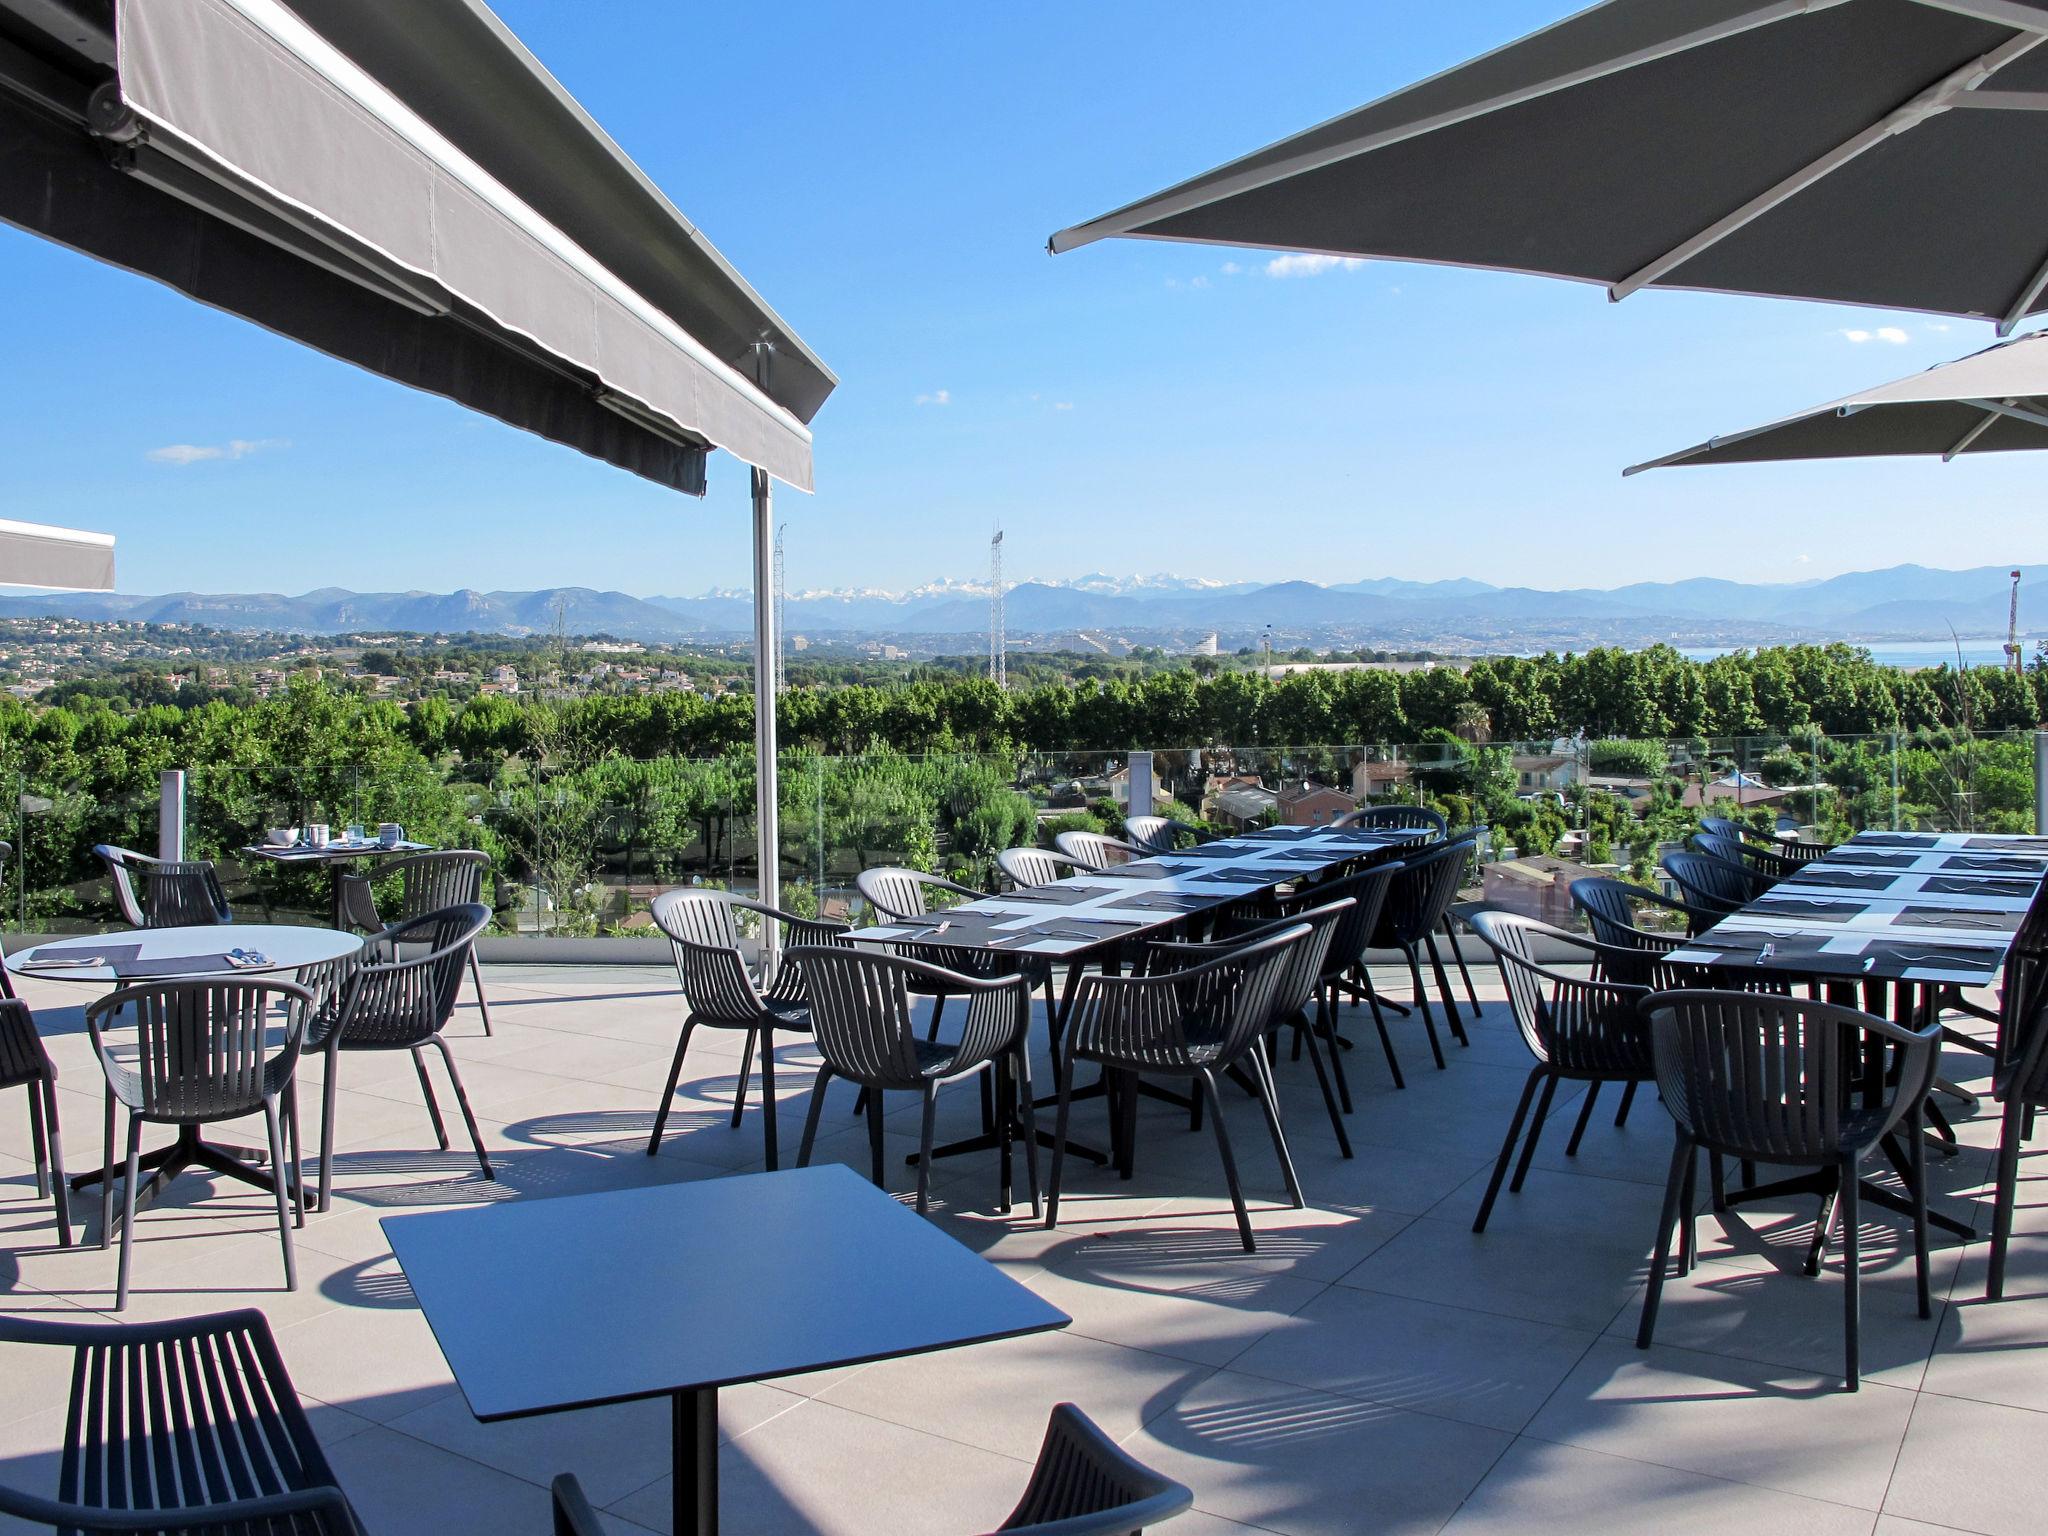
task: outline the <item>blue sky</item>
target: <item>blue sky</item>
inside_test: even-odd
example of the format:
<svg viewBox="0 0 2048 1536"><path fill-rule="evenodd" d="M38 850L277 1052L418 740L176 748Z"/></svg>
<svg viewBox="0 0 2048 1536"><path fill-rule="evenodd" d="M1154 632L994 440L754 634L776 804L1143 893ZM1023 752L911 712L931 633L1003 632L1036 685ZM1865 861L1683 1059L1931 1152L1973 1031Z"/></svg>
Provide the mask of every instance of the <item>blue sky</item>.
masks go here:
<svg viewBox="0 0 2048 1536"><path fill-rule="evenodd" d="M1563 0L1348 0L1269 7L1147 0L717 6L661 0L497 0L501 15L841 376L817 423L818 495L782 494L791 589L907 585L984 571L990 527L1002 520L1011 578L1161 570L1233 580L1474 577L1552 587L1707 574L1780 582L1906 561L1952 566L2048 560L2037 461L1777 465L1619 477L1621 466L1971 351L1993 339L1987 326L1781 302L1650 293L1613 307L1594 287L1389 263L1328 268L1194 246L1112 241L1050 259L1047 234L1349 108L1566 14ZM148 284L0 226L8 367L0 371L0 515L106 529L119 535L124 591L589 586L649 594L748 584L744 470L715 456L709 497L695 502L294 346Z"/></svg>

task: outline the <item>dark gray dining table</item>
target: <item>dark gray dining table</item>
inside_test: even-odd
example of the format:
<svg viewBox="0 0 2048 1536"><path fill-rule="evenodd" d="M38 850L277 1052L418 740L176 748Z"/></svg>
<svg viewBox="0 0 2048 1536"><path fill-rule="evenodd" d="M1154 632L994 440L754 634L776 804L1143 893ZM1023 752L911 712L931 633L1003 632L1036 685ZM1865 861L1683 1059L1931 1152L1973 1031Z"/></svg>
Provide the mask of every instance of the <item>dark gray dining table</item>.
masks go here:
<svg viewBox="0 0 2048 1536"><path fill-rule="evenodd" d="M1063 1328L1070 1317L842 1165L835 1165L383 1218L381 1225L475 1418L486 1423L662 1396L672 1400L673 1529L677 1536L709 1536L718 1529L717 1392L722 1387Z"/></svg>
<svg viewBox="0 0 2048 1536"><path fill-rule="evenodd" d="M1991 986L1998 980L2022 922L2048 882L2048 838L1974 833L1864 833L1788 875L1759 897L1667 956L1671 963L1703 967L1716 980L1770 971L1814 984L1839 1000L1890 1012L1909 1025L1930 1014L1944 988ZM1813 1182L1802 1177L1729 1194L1731 1204L1778 1195ZM1910 1203L1883 1184L1865 1183L1862 1193L1875 1204L1910 1214ZM1960 1237L1974 1237L1973 1224L1946 1211L1929 1209L1929 1222ZM1943 1082L1942 1089L1974 1104L1972 1096ZM1888 1143L1887 1152L1904 1171L1899 1150ZM1879 1000L1889 991L1889 1010Z"/></svg>

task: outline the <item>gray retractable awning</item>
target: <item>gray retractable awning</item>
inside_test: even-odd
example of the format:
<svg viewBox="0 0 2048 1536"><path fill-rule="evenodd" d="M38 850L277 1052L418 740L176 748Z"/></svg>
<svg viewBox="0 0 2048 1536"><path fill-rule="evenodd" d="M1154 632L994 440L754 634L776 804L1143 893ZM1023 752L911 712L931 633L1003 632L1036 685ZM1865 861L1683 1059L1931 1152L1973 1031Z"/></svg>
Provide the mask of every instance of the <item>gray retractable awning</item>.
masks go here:
<svg viewBox="0 0 2048 1536"><path fill-rule="evenodd" d="M2048 448L2048 334L2036 333L1753 429L1724 436L1625 470L1624 475L1667 466L1886 456L1941 456L1945 461L1963 455Z"/></svg>
<svg viewBox="0 0 2048 1536"><path fill-rule="evenodd" d="M108 591L114 589L115 543L113 535L0 519L0 585L49 589Z"/></svg>
<svg viewBox="0 0 2048 1536"><path fill-rule="evenodd" d="M801 489L813 483L808 422L836 381L478 0L409 0L393 7L332 0L64 0L0 0L0 107L0 216L404 383L427 389L680 490L702 492L706 450L719 447Z"/></svg>
<svg viewBox="0 0 2048 1536"><path fill-rule="evenodd" d="M1653 286L1771 295L1981 316L2007 325L2048 305L2048 231L2039 215L2048 195L2048 3L2028 0L1609 0L1534 35L1121 210L1053 235L1055 253L1115 235L1485 267L1599 282L1616 298Z"/></svg>

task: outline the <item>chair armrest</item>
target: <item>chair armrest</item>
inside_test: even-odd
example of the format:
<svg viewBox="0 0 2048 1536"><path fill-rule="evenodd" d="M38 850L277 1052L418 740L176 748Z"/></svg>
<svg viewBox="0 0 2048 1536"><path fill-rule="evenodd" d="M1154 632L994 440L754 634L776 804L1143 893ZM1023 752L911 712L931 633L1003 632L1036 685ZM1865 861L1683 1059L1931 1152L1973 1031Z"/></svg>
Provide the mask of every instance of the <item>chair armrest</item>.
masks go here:
<svg viewBox="0 0 2048 1536"><path fill-rule="evenodd" d="M565 1473L556 1476L551 1483L554 1536L605 1536L604 1529L575 1476Z"/></svg>
<svg viewBox="0 0 2048 1536"><path fill-rule="evenodd" d="M312 1516L323 1530L338 1536L361 1531L342 1491L332 1485L181 1509L118 1509L74 1504L43 1498L0 1485L0 1512L35 1524L88 1533L134 1533L261 1528L267 1521L289 1522L296 1530L297 1520Z"/></svg>
<svg viewBox="0 0 2048 1536"><path fill-rule="evenodd" d="M850 924L834 919L805 917L752 899L728 896L728 904L735 908L752 912L780 923L794 935L799 943L835 943L836 936L850 931Z"/></svg>
<svg viewBox="0 0 2048 1536"><path fill-rule="evenodd" d="M339 876L338 897L342 918L350 926L371 933L379 932L386 926L375 905L370 878L360 874L344 873Z"/></svg>

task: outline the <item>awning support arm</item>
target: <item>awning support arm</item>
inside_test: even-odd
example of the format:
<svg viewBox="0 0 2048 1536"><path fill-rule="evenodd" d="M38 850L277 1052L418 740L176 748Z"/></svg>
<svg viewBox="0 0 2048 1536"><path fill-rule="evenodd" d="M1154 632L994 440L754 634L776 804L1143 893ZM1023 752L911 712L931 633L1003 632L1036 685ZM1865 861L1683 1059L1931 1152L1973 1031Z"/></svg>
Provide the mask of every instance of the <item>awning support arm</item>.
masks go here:
<svg viewBox="0 0 2048 1536"><path fill-rule="evenodd" d="M1994 424L2001 418L1999 412L1987 411L1956 443L1943 454L1943 463L1949 463L1965 452Z"/></svg>
<svg viewBox="0 0 2048 1536"><path fill-rule="evenodd" d="M2048 34L2033 30L2014 37L1931 86L1871 126L1610 288L1610 299L1617 302L1654 283L1888 139L1950 109L1958 96L1979 86L1997 72L2048 39Z"/></svg>

